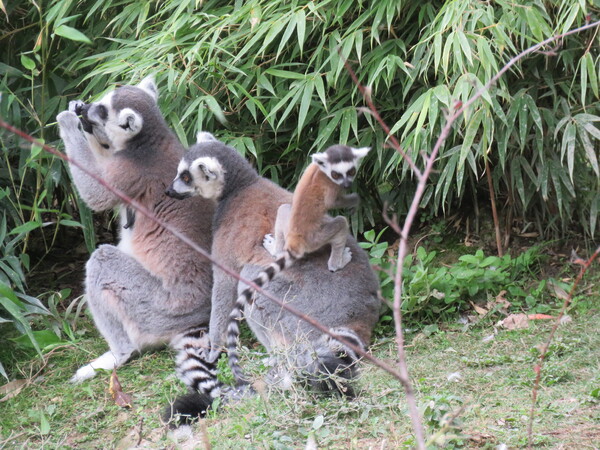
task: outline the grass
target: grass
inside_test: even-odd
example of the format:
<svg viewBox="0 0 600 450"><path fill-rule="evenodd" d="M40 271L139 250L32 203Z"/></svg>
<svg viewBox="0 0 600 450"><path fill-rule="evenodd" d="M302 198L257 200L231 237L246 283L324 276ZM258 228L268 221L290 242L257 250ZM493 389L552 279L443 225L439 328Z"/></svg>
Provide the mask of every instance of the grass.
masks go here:
<svg viewBox="0 0 600 450"><path fill-rule="evenodd" d="M119 369L118 375L124 391L133 396L133 409L124 409L115 405L108 390L109 373L104 373L78 386L67 382L73 371L106 348L89 322L87 333L78 344L56 348L41 361L20 353L8 364L16 378L26 380L27 384L17 395L1 403L0 428L0 447L21 448L125 448L137 446L151 448L203 448L208 441L215 448L303 448L311 441L321 448L409 448L413 442L403 391L398 381L373 366L364 364L358 384L360 393L354 401L316 396L300 388L285 392L262 388L259 396L234 405L226 405L192 428L191 434L174 435L158 420L162 407L185 390L174 374L172 352L166 351L145 354ZM419 333L408 334L408 362L429 437L437 434L437 444L446 448L493 448L500 444L522 448L527 442L526 432L534 374L532 369L539 347L549 334L549 322L535 322L526 330L498 331L491 340L487 340L494 332L493 323L465 328L461 325L447 323L442 330L429 336ZM534 441L537 446L552 448L597 448L600 437L600 418L599 399L592 396L600 386L600 336L597 328L600 312L587 304L573 312L573 322L560 327L545 364L534 426ZM396 351L390 337L379 337L371 348L375 355L391 363L396 361ZM258 374L264 373L259 355L253 350L244 366Z"/></svg>

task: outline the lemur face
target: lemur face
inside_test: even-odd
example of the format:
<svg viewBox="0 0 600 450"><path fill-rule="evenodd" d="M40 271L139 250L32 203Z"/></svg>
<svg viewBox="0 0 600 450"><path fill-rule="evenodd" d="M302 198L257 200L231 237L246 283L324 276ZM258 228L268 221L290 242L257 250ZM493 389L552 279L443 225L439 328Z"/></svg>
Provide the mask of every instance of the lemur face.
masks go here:
<svg viewBox="0 0 600 450"><path fill-rule="evenodd" d="M147 100L149 95L155 105L158 96L156 87L152 78L146 78L138 85L134 87L129 86L117 89L105 95L100 101L87 104L80 102L75 102L74 113L80 116L80 120L83 130L89 135L93 136L101 148L107 152L114 153L124 149L128 141L141 132L144 122L142 112L127 107L119 108L121 97L137 96Z"/></svg>
<svg viewBox="0 0 600 450"><path fill-rule="evenodd" d="M356 149L354 148L342 145L336 145L329 147L324 153L316 153L312 155L313 162L317 163L320 169L335 183L345 188L349 188L355 178L360 160L369 152L370 148L366 147Z"/></svg>
<svg viewBox="0 0 600 450"><path fill-rule="evenodd" d="M193 196L199 195L206 199L217 200L220 196L222 192L225 179L225 170L215 157L203 156L194 157L194 152L192 148L184 157L179 164L176 177L172 183L166 191L168 196L178 199L182 199Z"/></svg>

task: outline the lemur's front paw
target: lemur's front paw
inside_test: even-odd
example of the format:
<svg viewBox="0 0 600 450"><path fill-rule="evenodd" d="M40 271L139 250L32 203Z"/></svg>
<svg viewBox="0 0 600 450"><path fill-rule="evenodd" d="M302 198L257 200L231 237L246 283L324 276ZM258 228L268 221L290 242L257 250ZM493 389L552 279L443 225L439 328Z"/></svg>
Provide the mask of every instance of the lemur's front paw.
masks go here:
<svg viewBox="0 0 600 450"><path fill-rule="evenodd" d="M86 103L81 100L72 100L74 101L70 101L68 107L68 111L72 112L79 116L80 115L82 114L82 110Z"/></svg>
<svg viewBox="0 0 600 450"><path fill-rule="evenodd" d="M80 123L79 119L75 113L71 111L64 111L59 113L56 118L59 126L62 132L70 132L78 130Z"/></svg>
<svg viewBox="0 0 600 450"><path fill-rule="evenodd" d="M263 240L263 246L272 256L276 256L275 240L274 236L271 234L266 234Z"/></svg>

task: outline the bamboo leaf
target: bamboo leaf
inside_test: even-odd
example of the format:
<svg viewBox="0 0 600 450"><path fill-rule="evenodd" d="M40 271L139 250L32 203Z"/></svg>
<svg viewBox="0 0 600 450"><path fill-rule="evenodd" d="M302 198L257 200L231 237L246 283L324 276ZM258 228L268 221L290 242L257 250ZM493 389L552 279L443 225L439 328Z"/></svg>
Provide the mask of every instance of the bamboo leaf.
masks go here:
<svg viewBox="0 0 600 450"><path fill-rule="evenodd" d="M458 39L462 50L462 52L467 59L470 65L473 63L471 55L472 53L471 47L468 39L464 33L462 32L457 32Z"/></svg>
<svg viewBox="0 0 600 450"><path fill-rule="evenodd" d="M587 159L595 173L597 177L600 177L600 171L598 165L597 157L595 151L594 146L588 134L584 128L579 125L578 128L579 135L585 151ZM572 176L570 180L573 180Z"/></svg>
<svg viewBox="0 0 600 450"><path fill-rule="evenodd" d="M300 135L310 106L315 85L314 79L309 79L305 84L300 105L299 113L298 118L298 124L297 129L298 135Z"/></svg>
<svg viewBox="0 0 600 450"><path fill-rule="evenodd" d="M576 128L575 124L571 122L566 127L563 136L561 151L561 160L566 153L569 176L573 179L574 162L575 154Z"/></svg>
<svg viewBox="0 0 600 450"><path fill-rule="evenodd" d="M82 42L88 44L92 44L92 41L84 34L78 30L74 28L70 27L66 25L61 25L54 29L54 33L57 35L73 41Z"/></svg>
<svg viewBox="0 0 600 450"><path fill-rule="evenodd" d="M599 212L600 198L600 194L596 194L596 195L591 203L590 210L590 234L593 238L594 237L597 220Z"/></svg>
<svg viewBox="0 0 600 450"><path fill-rule="evenodd" d="M0 282L0 305L4 307L12 318L17 322L24 332L29 338L35 349L40 356L43 354L32 332L32 330L26 318L24 317L23 312L18 305L21 304L12 290L4 283Z"/></svg>
<svg viewBox="0 0 600 450"><path fill-rule="evenodd" d="M296 28L297 32L298 42L298 46L300 50L300 54L302 54L304 48L304 44L306 32L306 17L304 9L301 9L296 12L295 19L297 26Z"/></svg>
<svg viewBox="0 0 600 450"><path fill-rule="evenodd" d="M296 22L297 16L293 15L290 19L282 37L276 54L278 58L281 54L284 48L288 42L292 34L296 29L297 24Z"/></svg>
<svg viewBox="0 0 600 450"><path fill-rule="evenodd" d="M472 114L467 126L461 148L459 161L458 166L459 169L462 169L466 158L468 153L472 151L473 142L479 130L481 124L482 118L482 109L480 108L473 114Z"/></svg>
<svg viewBox="0 0 600 450"><path fill-rule="evenodd" d="M594 94L596 98L599 98L598 76L596 70L596 66L594 62L592 54L589 51L584 57L584 63L586 67L591 87ZM582 104L586 104L583 102L582 100Z"/></svg>
<svg viewBox="0 0 600 450"><path fill-rule="evenodd" d="M328 110L327 105L327 99L325 93L325 89L324 85L323 80L320 74L317 74L314 79L315 87L318 95L326 111Z"/></svg>
<svg viewBox="0 0 600 450"><path fill-rule="evenodd" d="M280 78L303 80L307 77L303 74L302 74L290 71L278 69L271 68L267 70L264 73ZM273 94L275 95L274 91Z"/></svg>

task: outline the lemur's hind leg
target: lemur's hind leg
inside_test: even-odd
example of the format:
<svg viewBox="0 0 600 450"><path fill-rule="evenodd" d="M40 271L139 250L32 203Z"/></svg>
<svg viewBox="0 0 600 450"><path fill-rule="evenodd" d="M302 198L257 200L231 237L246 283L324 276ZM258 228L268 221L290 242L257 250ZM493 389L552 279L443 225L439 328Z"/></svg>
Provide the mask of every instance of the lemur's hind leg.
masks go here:
<svg viewBox="0 0 600 450"><path fill-rule="evenodd" d="M319 229L314 237L313 242L320 247L328 243L331 245L331 251L328 263L328 269L333 272L341 269L347 265L351 260L351 253L348 247L346 247L346 242L349 230L348 222L345 217L339 216L332 218L326 215ZM315 251L318 247L310 250Z"/></svg>
<svg viewBox="0 0 600 450"><path fill-rule="evenodd" d="M269 234L264 237L263 244L264 248L273 256L279 255L284 249L286 236L291 213L291 204L282 204L278 209L277 215L274 227L274 236Z"/></svg>
<svg viewBox="0 0 600 450"><path fill-rule="evenodd" d="M110 350L95 360L80 368L70 381L77 382L94 377L98 368L108 370L121 366L138 352L144 349L166 344L181 331L194 326L201 322L199 316L207 313L194 310L172 313L168 309L170 292L164 289L160 280L153 276L137 261L112 245L102 245L91 256L86 266L86 293L87 301L97 328L109 344Z"/></svg>

